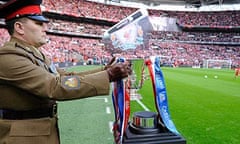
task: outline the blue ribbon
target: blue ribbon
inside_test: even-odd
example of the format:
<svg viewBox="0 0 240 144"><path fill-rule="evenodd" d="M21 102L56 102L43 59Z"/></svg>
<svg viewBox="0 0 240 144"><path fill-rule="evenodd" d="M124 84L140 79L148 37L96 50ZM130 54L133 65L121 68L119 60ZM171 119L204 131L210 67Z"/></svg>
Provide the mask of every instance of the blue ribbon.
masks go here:
<svg viewBox="0 0 240 144"><path fill-rule="evenodd" d="M115 89L113 88L113 92L112 92L112 103L113 103L114 112L115 112L114 114L115 114L115 121L118 118L118 114L119 112L116 111L118 110L117 104L116 104L117 100L115 99L116 95L114 91ZM114 86L113 86L114 87Z"/></svg>
<svg viewBox="0 0 240 144"><path fill-rule="evenodd" d="M176 128L172 120L171 119L169 110L168 105L167 93L165 85L164 77L160 67L160 59L159 57L155 57L154 66L155 84L156 97L156 101L158 112L160 112L160 115L163 121L163 122L168 129L172 132L176 134L180 134L179 133Z"/></svg>
<svg viewBox="0 0 240 144"><path fill-rule="evenodd" d="M128 116L125 111L127 104L126 106L125 84L123 80L118 80L118 81L113 83L113 87L112 98L115 115L115 118L114 129L113 129L115 134L116 134L114 138L116 143L122 143L122 139L124 134L125 128L127 123L125 122L128 120ZM126 61L125 60L124 58L118 58L117 61L118 63L122 63ZM119 136L118 134L119 132Z"/></svg>
<svg viewBox="0 0 240 144"><path fill-rule="evenodd" d="M117 96L118 100L119 115L120 121L120 133L122 138L123 132L122 130L123 130L124 114L124 101L125 103L124 98L124 90L125 92L124 88L124 84L123 80L119 80L118 82L117 80L117 86L118 98ZM126 60L123 58L118 58L117 61L118 63L122 63Z"/></svg>
<svg viewBox="0 0 240 144"><path fill-rule="evenodd" d="M124 92L123 81L122 80L118 81L117 82L118 98L117 96L118 100L118 105L119 111L120 125L120 133L122 134L123 121L124 113Z"/></svg>

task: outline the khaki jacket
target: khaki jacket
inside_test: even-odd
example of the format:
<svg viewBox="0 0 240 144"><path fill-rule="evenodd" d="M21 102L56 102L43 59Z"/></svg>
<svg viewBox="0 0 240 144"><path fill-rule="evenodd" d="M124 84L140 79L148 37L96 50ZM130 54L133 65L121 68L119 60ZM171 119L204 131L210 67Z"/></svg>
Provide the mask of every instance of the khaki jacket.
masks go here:
<svg viewBox="0 0 240 144"><path fill-rule="evenodd" d="M0 109L20 110L29 110L43 108L51 106L55 101L59 101L77 99L93 96L104 95L109 94L109 80L107 72L102 69L79 73L75 75L72 75L62 70L53 68L50 60L41 53L35 48L17 39L12 37L10 41L0 48ZM48 118L20 120L12 120L0 119L0 144L55 144L59 143L57 124L57 119L48 117Z"/></svg>

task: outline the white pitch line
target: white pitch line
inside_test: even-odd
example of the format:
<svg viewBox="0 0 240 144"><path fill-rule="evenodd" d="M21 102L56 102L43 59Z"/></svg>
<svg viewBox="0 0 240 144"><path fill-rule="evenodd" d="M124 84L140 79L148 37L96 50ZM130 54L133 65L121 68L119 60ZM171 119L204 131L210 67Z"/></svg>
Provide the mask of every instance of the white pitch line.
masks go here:
<svg viewBox="0 0 240 144"><path fill-rule="evenodd" d="M110 107L106 107L106 112L107 114L111 114L111 112Z"/></svg>
<svg viewBox="0 0 240 144"><path fill-rule="evenodd" d="M113 123L112 121L109 121L109 125L110 133L112 133Z"/></svg>
<svg viewBox="0 0 240 144"><path fill-rule="evenodd" d="M108 102L108 98L106 98L104 100L106 104Z"/></svg>
<svg viewBox="0 0 240 144"><path fill-rule="evenodd" d="M108 103L108 98L106 97L92 97L88 99L102 100L104 100L105 103ZM114 133L112 132L113 126L113 121L109 121L109 129L110 133ZM106 112L107 114L111 114L111 108L107 106L106 108Z"/></svg>
<svg viewBox="0 0 240 144"><path fill-rule="evenodd" d="M150 111L141 101L137 99L138 100L136 100L139 105L146 111Z"/></svg>

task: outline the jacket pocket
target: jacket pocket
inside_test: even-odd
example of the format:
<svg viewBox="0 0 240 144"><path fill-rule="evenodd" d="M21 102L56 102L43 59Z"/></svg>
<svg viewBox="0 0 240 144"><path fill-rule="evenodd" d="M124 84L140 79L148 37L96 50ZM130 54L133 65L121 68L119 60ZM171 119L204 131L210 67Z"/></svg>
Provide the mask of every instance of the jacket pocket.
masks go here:
<svg viewBox="0 0 240 144"><path fill-rule="evenodd" d="M19 137L32 136L45 136L50 135L51 131L51 120L46 118L42 119L37 119L21 120L15 121L12 123L9 135L11 137L16 137L21 136Z"/></svg>

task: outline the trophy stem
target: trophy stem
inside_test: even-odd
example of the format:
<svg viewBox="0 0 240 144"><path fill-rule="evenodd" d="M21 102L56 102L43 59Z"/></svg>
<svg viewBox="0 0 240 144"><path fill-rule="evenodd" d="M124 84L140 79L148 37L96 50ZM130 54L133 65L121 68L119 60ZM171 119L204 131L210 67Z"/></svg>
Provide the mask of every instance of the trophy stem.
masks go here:
<svg viewBox="0 0 240 144"><path fill-rule="evenodd" d="M138 92L138 91L142 86L143 82L144 78L143 80L144 73L143 68L144 70L144 60L142 59L134 59L130 60L132 67L132 71L133 69L132 75L130 77L130 91L129 89L130 93L130 100L138 100L142 99L141 93L140 95Z"/></svg>

